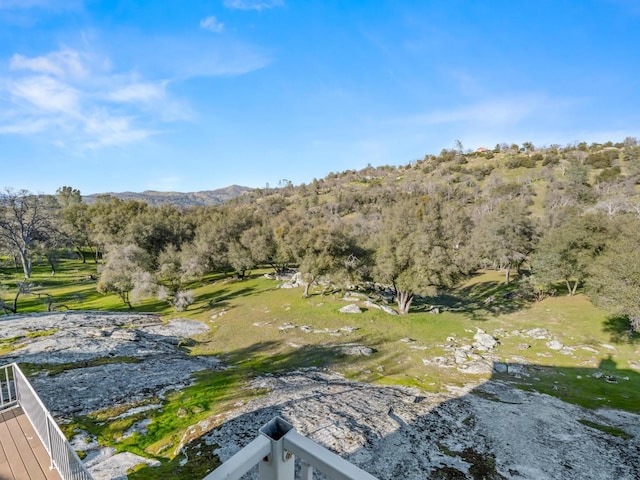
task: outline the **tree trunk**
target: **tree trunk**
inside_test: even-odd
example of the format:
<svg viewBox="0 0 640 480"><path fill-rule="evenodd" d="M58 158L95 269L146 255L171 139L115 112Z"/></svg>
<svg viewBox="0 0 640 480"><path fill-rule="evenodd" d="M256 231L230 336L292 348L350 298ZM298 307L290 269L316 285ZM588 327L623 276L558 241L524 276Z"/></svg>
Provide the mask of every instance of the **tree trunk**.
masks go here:
<svg viewBox="0 0 640 480"><path fill-rule="evenodd" d="M56 262L54 258L48 257L48 262L51 268L51 275L52 277L55 276L56 272Z"/></svg>
<svg viewBox="0 0 640 480"><path fill-rule="evenodd" d="M506 265L508 266L505 266L505 285L509 285L510 283L510 276L511 270L510 265Z"/></svg>
<svg viewBox="0 0 640 480"><path fill-rule="evenodd" d="M414 297L413 293L407 292L396 292L396 300L398 307L399 313L403 315L408 313L412 302Z"/></svg>
<svg viewBox="0 0 640 480"><path fill-rule="evenodd" d="M80 258L82 259L82 263L85 264L86 264L86 256L84 252L81 247L76 247L78 253Z"/></svg>
<svg viewBox="0 0 640 480"><path fill-rule="evenodd" d="M630 325L629 336L632 337L635 331L636 332L640 332L640 317L634 316L630 316L629 319Z"/></svg>
<svg viewBox="0 0 640 480"><path fill-rule="evenodd" d="M11 310L14 314L17 313L17 305L18 299L20 295L21 291L21 287L19 285L18 290L13 300L13 307Z"/></svg>
<svg viewBox="0 0 640 480"><path fill-rule="evenodd" d="M318 276L308 274L308 281L305 282L304 290L303 294L303 298L307 298L310 296L309 293L309 289L312 284L316 281L317 277ZM304 281L304 277L303 275L303 279Z"/></svg>
<svg viewBox="0 0 640 480"><path fill-rule="evenodd" d="M580 282L581 281L577 280L572 284L569 279L565 279L565 282L569 296L575 296L578 287Z"/></svg>
<svg viewBox="0 0 640 480"><path fill-rule="evenodd" d="M24 275L26 279L29 279L31 274L31 263L28 257L28 253L25 251L19 250L18 253L20 257L21 262L23 269Z"/></svg>
<svg viewBox="0 0 640 480"><path fill-rule="evenodd" d="M119 292L118 294L122 300L125 305L127 305L129 310L132 310L133 308L129 298L129 292L125 291L126 292Z"/></svg>

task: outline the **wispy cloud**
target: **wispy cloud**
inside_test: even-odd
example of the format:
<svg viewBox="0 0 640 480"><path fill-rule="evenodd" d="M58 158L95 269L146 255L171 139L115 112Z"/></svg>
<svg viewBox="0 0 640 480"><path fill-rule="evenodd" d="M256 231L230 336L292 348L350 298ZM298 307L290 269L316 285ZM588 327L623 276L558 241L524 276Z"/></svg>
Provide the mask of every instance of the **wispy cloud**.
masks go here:
<svg viewBox="0 0 640 480"><path fill-rule="evenodd" d="M45 120L37 120L35 121L31 121L20 123L14 123L8 122L5 124L0 123L0 134L23 135L29 135L41 132L45 130L49 127L49 122Z"/></svg>
<svg viewBox="0 0 640 480"><path fill-rule="evenodd" d="M562 143L562 139L558 138L558 132L572 130L573 119L589 100L581 98L556 98L543 93L519 92L501 96L488 95L451 108L435 109L418 114L408 115L392 118L383 124L384 129L393 132L401 132L401 138L411 138L416 142L434 149L454 147L454 139L460 139L466 147L490 146L498 142L513 142L532 141L535 145L542 142L555 143Z"/></svg>
<svg viewBox="0 0 640 480"><path fill-rule="evenodd" d="M108 98L113 101L126 103L131 102L142 102L146 103L164 99L166 95L166 87L167 81L156 83L132 83L124 86L113 91L108 94Z"/></svg>
<svg viewBox="0 0 640 480"><path fill-rule="evenodd" d="M148 36L126 33L112 37L111 41L128 47L121 50L119 60L125 63L134 63L139 71L154 77L168 78L175 83L195 77L211 77L223 75L242 75L263 68L271 62L271 53L264 48L234 39L229 39L216 35L203 35L196 31L195 33L178 36Z"/></svg>
<svg viewBox="0 0 640 480"><path fill-rule="evenodd" d="M8 62L10 78L0 78L0 95L8 100L0 119L0 135L25 135L38 134L39 138L47 138L51 144L61 147L76 149L94 149L138 142L161 131L158 122L182 119L175 102L165 100L167 81L147 82L138 80L136 75L113 72L91 56L71 49L66 48L40 56L30 57L15 53ZM165 106L170 113L164 113Z"/></svg>
<svg viewBox="0 0 640 480"><path fill-rule="evenodd" d="M29 58L19 54L14 54L9 63L10 70L30 70L39 73L49 74L61 77L73 76L74 77L81 77L86 75L86 71L83 65L78 52L68 49L64 49L44 56Z"/></svg>
<svg viewBox="0 0 640 480"><path fill-rule="evenodd" d="M90 139L84 145L85 147L95 149L103 147L109 147L128 144L143 140L158 132L142 128L137 128L133 126L133 119L128 117L120 117L114 116L108 113L102 113L86 119L84 123L84 129Z"/></svg>
<svg viewBox="0 0 640 480"><path fill-rule="evenodd" d="M31 76L10 83L9 88L9 92L17 102L25 104L29 107L41 110L45 112L63 113L69 115L74 115L78 112L79 96L78 92L74 88L55 79L47 76Z"/></svg>
<svg viewBox="0 0 640 480"><path fill-rule="evenodd" d="M422 114L406 117L404 121L431 125L451 123L456 123L493 125L518 123L532 116L548 115L575 103L574 101L553 100L543 95L535 94L501 98L492 98L446 110L437 110Z"/></svg>
<svg viewBox="0 0 640 480"><path fill-rule="evenodd" d="M222 33L224 29L224 24L217 20L215 16L210 16L203 19L200 23L200 27L215 33Z"/></svg>
<svg viewBox="0 0 640 480"><path fill-rule="evenodd" d="M223 2L224 6L230 9L247 10L255 10L259 11L273 8L278 7L283 7L285 3L284 0L224 0Z"/></svg>
<svg viewBox="0 0 640 480"><path fill-rule="evenodd" d="M128 47L118 50L118 57L112 60L108 55L91 50L90 43L83 37L84 50L65 47L53 51L31 56L16 52L0 64L0 135L37 135L37 140L68 149L81 151L134 143L171 130L171 123L194 120L196 114L186 100L179 98L170 90L170 86L195 77L240 75L265 67L270 61L270 57L258 48L236 42L221 42L218 36L195 35L191 37L155 37L146 42L139 35L116 37L109 40ZM211 16L202 21L207 28L222 28L222 24ZM136 70L122 69L119 64L136 64Z"/></svg>

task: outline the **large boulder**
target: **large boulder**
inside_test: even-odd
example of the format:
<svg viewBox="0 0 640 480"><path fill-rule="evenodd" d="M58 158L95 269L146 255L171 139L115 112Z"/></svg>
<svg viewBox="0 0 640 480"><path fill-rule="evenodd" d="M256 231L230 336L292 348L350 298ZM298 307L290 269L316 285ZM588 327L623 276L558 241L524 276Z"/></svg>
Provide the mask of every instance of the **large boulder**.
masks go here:
<svg viewBox="0 0 640 480"><path fill-rule="evenodd" d="M349 304L339 309L340 312L343 313L357 314L362 313L362 311L358 305L354 304Z"/></svg>
<svg viewBox="0 0 640 480"><path fill-rule="evenodd" d="M479 328L477 332L473 337L475 341L472 346L481 351L489 351L494 349L498 345L498 341L491 335L487 333L480 329Z"/></svg>

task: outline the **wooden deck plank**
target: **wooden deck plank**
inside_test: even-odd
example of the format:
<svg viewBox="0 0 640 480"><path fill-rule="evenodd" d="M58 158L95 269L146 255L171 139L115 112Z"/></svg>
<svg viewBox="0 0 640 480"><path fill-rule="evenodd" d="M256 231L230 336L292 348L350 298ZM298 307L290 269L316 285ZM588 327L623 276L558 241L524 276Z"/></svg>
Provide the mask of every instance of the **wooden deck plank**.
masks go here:
<svg viewBox="0 0 640 480"><path fill-rule="evenodd" d="M44 474L47 480L62 480L57 470L50 468L50 458L43 445L40 442L37 447L33 448L33 452L40 464L42 468Z"/></svg>
<svg viewBox="0 0 640 480"><path fill-rule="evenodd" d="M13 477L17 479L30 479L29 475L23 462L17 447L14 441L10 431L7 425L7 421L0 422L0 439L2 439L2 443Z"/></svg>
<svg viewBox="0 0 640 480"><path fill-rule="evenodd" d="M26 414L22 414L16 417L21 428L31 447L34 448L37 446L42 444L39 437L33 427L29 419Z"/></svg>
<svg viewBox="0 0 640 480"><path fill-rule="evenodd" d="M0 480L15 480L15 477L14 477L8 462L4 461L6 462L0 462Z"/></svg>
<svg viewBox="0 0 640 480"><path fill-rule="evenodd" d="M1 412L0 418L0 480L60 480L61 478L57 470L49 470L50 458L29 420L20 407Z"/></svg>
<svg viewBox="0 0 640 480"><path fill-rule="evenodd" d="M7 462L8 462L8 460L6 454L4 450L3 443L3 438L4 437L0 436L0 464Z"/></svg>
<svg viewBox="0 0 640 480"><path fill-rule="evenodd" d="M23 464L28 473L31 480L47 480L42 470L42 467L35 456L33 451L19 424L18 420L14 417L6 421Z"/></svg>

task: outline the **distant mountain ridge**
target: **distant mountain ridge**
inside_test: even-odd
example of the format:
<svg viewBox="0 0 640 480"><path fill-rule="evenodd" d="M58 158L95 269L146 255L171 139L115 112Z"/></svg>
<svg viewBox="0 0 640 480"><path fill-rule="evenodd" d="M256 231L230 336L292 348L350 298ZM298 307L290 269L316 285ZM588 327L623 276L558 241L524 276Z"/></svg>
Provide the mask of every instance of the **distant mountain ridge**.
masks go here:
<svg viewBox="0 0 640 480"><path fill-rule="evenodd" d="M156 206L164 204L169 204L183 206L209 206L222 204L251 190L251 188L237 185L232 185L227 187L218 189L194 192L164 192L149 190L141 192L110 192L87 195L83 196L83 201L88 204L94 203L99 196L107 195L115 197L121 200L136 200L145 202L151 206Z"/></svg>

